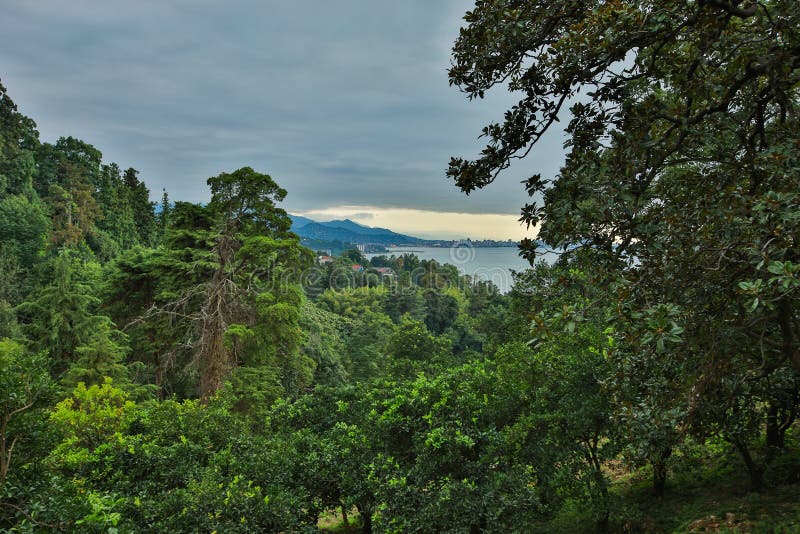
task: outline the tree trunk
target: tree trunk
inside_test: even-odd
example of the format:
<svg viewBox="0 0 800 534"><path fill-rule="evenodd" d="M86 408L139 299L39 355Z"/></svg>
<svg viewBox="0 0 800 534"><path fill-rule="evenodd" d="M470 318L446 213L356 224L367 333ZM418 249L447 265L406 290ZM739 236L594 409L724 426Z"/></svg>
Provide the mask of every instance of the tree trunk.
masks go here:
<svg viewBox="0 0 800 534"><path fill-rule="evenodd" d="M225 335L228 327L233 321L236 310L236 287L230 265L233 260L233 242L224 232L218 239L214 249L219 263L216 271L206 286L205 301L201 309L200 339L198 343L196 359L200 374L199 392L201 399L205 402L219 390L233 365L230 351L225 342Z"/></svg>
<svg viewBox="0 0 800 534"><path fill-rule="evenodd" d="M663 497L665 493L666 482L667 478L667 461L671 455L671 447L662 451L657 458L652 462L653 472L653 487L654 495L659 498Z"/></svg>
<svg viewBox="0 0 800 534"><path fill-rule="evenodd" d="M780 401L772 401L769 405L766 420L766 445L774 449L781 449L785 448L785 435L788 429L792 426L796 419L798 414L798 401L800 401L800 392L796 385L794 390L789 398L785 398Z"/></svg>
<svg viewBox="0 0 800 534"><path fill-rule="evenodd" d="M791 362L796 372L800 374L800 349L796 346L795 337L795 333L793 327L793 317L791 305L785 297L778 300L776 308L778 312L778 324L781 332L782 342L782 350L783 356Z"/></svg>
<svg viewBox="0 0 800 534"><path fill-rule="evenodd" d="M343 523L345 530L349 529L349 524L346 506L347 505L343 504L341 506L342 517Z"/></svg>
<svg viewBox="0 0 800 534"><path fill-rule="evenodd" d="M780 415L780 411L777 406L771 404L767 411L766 426L766 446L774 448L783 449L785 445L785 433L788 427L781 424Z"/></svg>
<svg viewBox="0 0 800 534"><path fill-rule="evenodd" d="M753 458L746 444L741 439L731 439L732 442L739 452L747 468L751 484L751 489L755 491L760 491L764 485L763 479L764 471L765 470L763 465L759 465Z"/></svg>
<svg viewBox="0 0 800 534"><path fill-rule="evenodd" d="M362 507L357 505L358 510L361 518L362 526L362 534L372 534L372 514Z"/></svg>
<svg viewBox="0 0 800 534"><path fill-rule="evenodd" d="M655 462L653 465L653 490L656 497L660 498L664 497L667 474L666 471L666 466L660 462Z"/></svg>
<svg viewBox="0 0 800 534"><path fill-rule="evenodd" d="M601 502L600 505L601 506L600 515L597 521L597 531L601 533L609 532L610 520L609 502L610 502L608 490L605 477L599 468L593 473L599 490Z"/></svg>
<svg viewBox="0 0 800 534"><path fill-rule="evenodd" d="M226 322L221 312L226 304L219 295L213 295L206 304L203 310L204 315L202 325L201 342L198 360L200 375L199 393L202 400L207 401L221 386L228 370L228 352L224 342L224 337L227 326Z"/></svg>
<svg viewBox="0 0 800 534"><path fill-rule="evenodd" d="M7 450L6 443L7 439L4 433L0 435L0 488L4 485L7 475L11 460L10 454Z"/></svg>
<svg viewBox="0 0 800 534"><path fill-rule="evenodd" d="M596 527L596 532L603 534L610 532L610 520L608 511L607 510L602 513L600 518L597 520Z"/></svg>
<svg viewBox="0 0 800 534"><path fill-rule="evenodd" d="M18 435L9 441L10 436L8 432L8 426L12 416L16 413L20 413L29 409L34 405L30 403L7 414L2 417L2 422L0 425L0 489L4 486L11 464L13 451L16 444Z"/></svg>
<svg viewBox="0 0 800 534"><path fill-rule="evenodd" d="M596 526L598 532L604 533L609 531L609 500L607 482L602 470L602 466L599 452L600 430L597 429L593 438L585 442L586 454L588 460L593 469L589 484L594 483L598 491L600 502L598 503L599 509L599 515Z"/></svg>

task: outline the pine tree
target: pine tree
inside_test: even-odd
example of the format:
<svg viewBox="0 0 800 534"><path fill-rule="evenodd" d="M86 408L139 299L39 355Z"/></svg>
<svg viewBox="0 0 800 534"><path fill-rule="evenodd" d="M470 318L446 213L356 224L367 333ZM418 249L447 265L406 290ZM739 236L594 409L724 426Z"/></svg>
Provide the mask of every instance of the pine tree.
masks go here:
<svg viewBox="0 0 800 534"><path fill-rule="evenodd" d="M96 322L96 327L85 344L75 348L76 358L71 365L62 382L67 390L71 390L80 382L90 385L101 385L106 377L111 378L116 386L126 390L130 386L129 371L124 362L128 349L125 344L126 336L114 328L113 322L106 317L100 317Z"/></svg>
<svg viewBox="0 0 800 534"><path fill-rule="evenodd" d="M124 172L123 181L126 187L129 203L131 207L140 243L148 246L152 244L155 236L156 223L154 205L149 199L149 191L145 184L137 178L139 171L133 168L129 168Z"/></svg>
<svg viewBox="0 0 800 534"><path fill-rule="evenodd" d="M18 310L25 324L25 331L37 350L45 350L52 360L55 372L60 373L67 369L75 359L77 348L89 342L105 319L96 312L100 300L94 295L91 282L99 266L95 264L90 265L81 258L76 250L63 249L51 262L52 280L28 301L20 305Z"/></svg>
<svg viewBox="0 0 800 534"><path fill-rule="evenodd" d="M171 209L168 194L166 189L162 189L162 198L160 206L160 211L158 215L158 221L160 236L158 237L163 238L167 227L169 223Z"/></svg>
<svg viewBox="0 0 800 534"><path fill-rule="evenodd" d="M0 82L0 198L6 194L23 194L30 195L32 191L32 181L35 170L33 158L33 153L39 143L35 122L18 112L16 105L7 94L4 86Z"/></svg>
<svg viewBox="0 0 800 534"><path fill-rule="evenodd" d="M164 254L153 264L161 283L153 313L168 316L178 330L171 337L176 355L186 347L191 347L193 366L199 374L199 393L204 400L214 394L235 367L246 361L255 365L279 366L285 384L293 388L305 387L313 374L313 361L301 355L302 334L298 325L302 294L295 289L289 269L310 263L310 252L300 247L298 238L289 231L291 223L286 212L275 205L287 195L269 176L245 168L208 179L212 194L211 202L205 206L177 202L170 212L170 223L164 239Z"/></svg>

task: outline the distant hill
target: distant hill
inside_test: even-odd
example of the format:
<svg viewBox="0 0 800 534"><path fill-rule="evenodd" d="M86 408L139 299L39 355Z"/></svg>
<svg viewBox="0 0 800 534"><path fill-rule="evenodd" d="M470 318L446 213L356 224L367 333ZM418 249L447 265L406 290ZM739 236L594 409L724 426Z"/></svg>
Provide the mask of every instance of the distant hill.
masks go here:
<svg viewBox="0 0 800 534"><path fill-rule="evenodd" d="M345 243L362 244L389 245L393 244L400 245L422 245L428 241L415 237L397 233L387 229L368 227L349 220L341 220L326 222L314 222L302 217L292 216L293 223L292 230L302 238L324 241L340 241Z"/></svg>
<svg viewBox="0 0 800 534"><path fill-rule="evenodd" d="M366 226L348 219L323 222L314 221L306 217L288 214L292 221L292 230L300 237L303 244L312 248L338 250L357 244L381 246L397 245L426 246L451 246L461 240L429 240L395 232L384 228ZM476 240L470 242L472 246L481 247L514 247L518 245L515 241Z"/></svg>
<svg viewBox="0 0 800 534"><path fill-rule="evenodd" d="M289 214L289 218L291 219L292 223L292 230L296 232L300 228L311 223L316 222L311 219L301 216Z"/></svg>
<svg viewBox="0 0 800 534"><path fill-rule="evenodd" d="M340 228L364 235L369 235L374 236L378 235L393 236L401 236L409 239L410 236L403 235L384 228L375 227L371 227L360 224L348 219L344 220L337 220L321 223L326 226L331 227ZM410 237L413 239L418 239L416 238Z"/></svg>

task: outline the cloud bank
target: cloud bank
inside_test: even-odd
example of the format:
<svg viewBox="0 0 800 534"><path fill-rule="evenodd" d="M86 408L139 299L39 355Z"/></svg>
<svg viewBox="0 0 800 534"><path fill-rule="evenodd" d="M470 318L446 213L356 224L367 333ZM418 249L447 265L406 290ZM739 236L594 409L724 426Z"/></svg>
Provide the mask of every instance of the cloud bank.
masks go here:
<svg viewBox="0 0 800 534"><path fill-rule="evenodd" d="M373 209L516 215L524 200L520 182L532 172L554 173L562 161L561 136L553 135L524 162L485 190L466 197L443 175L450 156L475 156L482 146L477 136L484 125L499 118L515 99L505 92L473 104L447 82L450 48L470 2L463 0L405 0L401 2L369 2L365 0L282 2L145 1L124 3L92 1L68 2L8 0L0 24L0 77L22 111L37 120L43 139L53 141L62 135L73 135L94 144L110 160L138 168L156 198L165 187L174 199L204 202L208 197L205 178L246 165L270 174L289 191L287 206L291 211L323 210L335 206L369 206ZM433 230L456 231L442 218Z"/></svg>

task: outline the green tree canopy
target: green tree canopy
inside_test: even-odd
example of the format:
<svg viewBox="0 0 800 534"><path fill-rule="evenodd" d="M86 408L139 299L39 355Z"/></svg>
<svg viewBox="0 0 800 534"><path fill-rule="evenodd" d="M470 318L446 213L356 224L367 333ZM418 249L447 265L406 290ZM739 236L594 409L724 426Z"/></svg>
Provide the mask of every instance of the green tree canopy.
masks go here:
<svg viewBox="0 0 800 534"><path fill-rule="evenodd" d="M44 403L51 384L47 366L47 361L43 354L32 353L20 344L7 339L0 339L0 489L5 489L4 485L15 457L15 448L19 442L20 446L17 452L26 446L25 442L32 438L24 420L27 414Z"/></svg>
<svg viewBox="0 0 800 534"><path fill-rule="evenodd" d="M756 437L759 426L750 424L748 439L742 440L743 421L768 420L766 406L784 411L796 385L777 378L790 369L800 373L800 329L797 203L800 136L800 3L788 0L687 2L683 0L570 2L494 0L476 2L454 47L450 81L474 98L503 83L521 97L500 122L484 128L488 145L476 160L452 159L448 173L466 194L489 184L516 159L527 155L556 121L570 118L566 128L566 161L556 177L533 176L524 183L532 202L523 207L521 221L540 226L539 238L552 247L591 249L596 273L605 273L611 297L618 300L617 335L620 342L611 357L618 369L619 416L662 421L660 428L691 430L704 437L716 431L736 444L747 461L747 441ZM534 242L523 241L524 252L532 258Z"/></svg>

